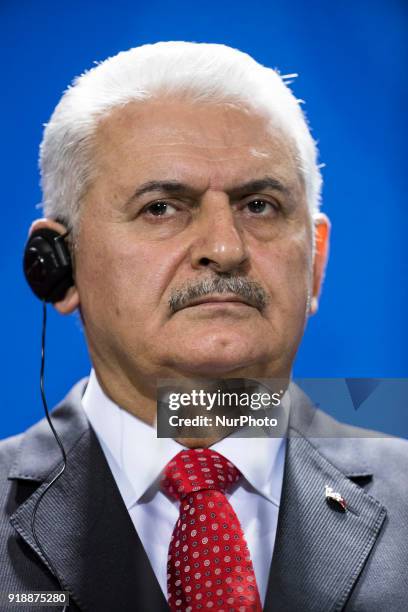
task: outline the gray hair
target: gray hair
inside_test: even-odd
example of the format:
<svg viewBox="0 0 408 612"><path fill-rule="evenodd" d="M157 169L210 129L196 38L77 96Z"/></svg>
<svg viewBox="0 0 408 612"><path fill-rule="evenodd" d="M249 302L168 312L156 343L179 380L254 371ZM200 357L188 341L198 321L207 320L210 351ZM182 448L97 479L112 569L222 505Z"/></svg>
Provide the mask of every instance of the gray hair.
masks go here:
<svg viewBox="0 0 408 612"><path fill-rule="evenodd" d="M157 43L134 48L107 59L76 79L64 93L45 128L40 150L41 183L43 194L42 206L45 216L64 221L69 228L77 228L80 212L80 203L95 175L92 160L93 137L99 121L114 108L132 101L141 101L173 94L187 95L192 101L231 102L243 105L259 113L266 114L293 141L299 169L304 181L307 200L312 217L319 210L322 179L317 160L318 152L299 102L277 71L264 67L247 54L224 45L178 41Z"/></svg>

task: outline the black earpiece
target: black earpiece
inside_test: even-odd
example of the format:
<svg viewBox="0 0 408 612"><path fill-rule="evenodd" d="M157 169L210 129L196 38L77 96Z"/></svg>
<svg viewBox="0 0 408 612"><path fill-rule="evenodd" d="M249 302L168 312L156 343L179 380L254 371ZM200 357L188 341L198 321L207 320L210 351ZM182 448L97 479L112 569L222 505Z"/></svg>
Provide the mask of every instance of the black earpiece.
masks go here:
<svg viewBox="0 0 408 612"><path fill-rule="evenodd" d="M33 232L29 238L25 247L24 253L23 266L25 277L35 295L44 301L54 303L63 299L69 287L74 284L71 256L65 238L69 232L63 234L48 228L42 228Z"/></svg>

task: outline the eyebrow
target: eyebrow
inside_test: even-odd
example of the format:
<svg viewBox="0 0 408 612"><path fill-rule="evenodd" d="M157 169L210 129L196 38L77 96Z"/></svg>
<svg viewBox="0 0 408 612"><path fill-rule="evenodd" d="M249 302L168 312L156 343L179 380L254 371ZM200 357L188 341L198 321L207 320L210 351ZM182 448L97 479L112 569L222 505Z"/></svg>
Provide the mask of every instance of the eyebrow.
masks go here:
<svg viewBox="0 0 408 612"><path fill-rule="evenodd" d="M228 192L230 196L236 198L244 195L248 193L266 191L267 189L271 189L286 194L290 191L282 182L275 178L270 176L266 176L259 179L252 180L233 188Z"/></svg>
<svg viewBox="0 0 408 612"><path fill-rule="evenodd" d="M248 193L255 192L259 192L271 189L287 194L289 190L278 179L268 176L262 178L252 180L237 186L226 192L233 198L238 198ZM131 199L137 198L147 193L158 191L178 195L195 193L199 193L190 186L182 182L169 180L163 181L150 181L143 184L135 191Z"/></svg>

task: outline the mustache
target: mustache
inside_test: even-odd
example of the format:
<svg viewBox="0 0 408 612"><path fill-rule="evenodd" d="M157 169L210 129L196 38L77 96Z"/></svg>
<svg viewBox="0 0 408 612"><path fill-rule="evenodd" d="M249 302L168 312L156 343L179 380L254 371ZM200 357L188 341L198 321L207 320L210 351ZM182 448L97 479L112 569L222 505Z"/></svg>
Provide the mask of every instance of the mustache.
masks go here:
<svg viewBox="0 0 408 612"><path fill-rule="evenodd" d="M169 300L169 307L172 314L185 307L192 301L207 295L220 294L234 294L242 298L246 302L262 311L266 306L268 302L268 295L262 286L256 281L250 280L244 277L218 276L218 277L202 279L188 284L180 288L176 288L172 290Z"/></svg>

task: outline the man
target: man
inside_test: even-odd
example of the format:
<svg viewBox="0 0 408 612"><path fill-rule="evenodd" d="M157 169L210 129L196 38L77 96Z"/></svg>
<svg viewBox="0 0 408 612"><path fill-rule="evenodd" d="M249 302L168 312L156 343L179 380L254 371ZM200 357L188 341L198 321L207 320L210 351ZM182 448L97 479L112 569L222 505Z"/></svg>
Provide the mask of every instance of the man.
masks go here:
<svg viewBox="0 0 408 612"><path fill-rule="evenodd" d="M54 305L62 315L80 310L93 367L89 381L80 381L52 415L67 454L66 470L37 502L61 466L60 451L45 420L23 434L1 442L2 523L1 574L7 592L65 589L70 593L70 610L240 610L325 611L332 610L406 610L408 592L407 497L403 484L408 464L407 444L402 440L365 437L364 432L340 425L312 408L306 397L292 384L288 392L290 413L287 438L157 439L155 429L157 380L163 379L288 379L308 316L316 312L328 252L329 220L319 210L320 179L315 146L297 101L277 73L261 66L245 54L220 45L159 42L118 54L82 76L63 96L45 130L41 158L45 218L32 224L32 233L46 227L66 236L73 262L74 283ZM172 487L195 479L200 455L212 476L233 481L232 487L216 487L211 478L184 497ZM204 531L196 536L202 515Z"/></svg>

